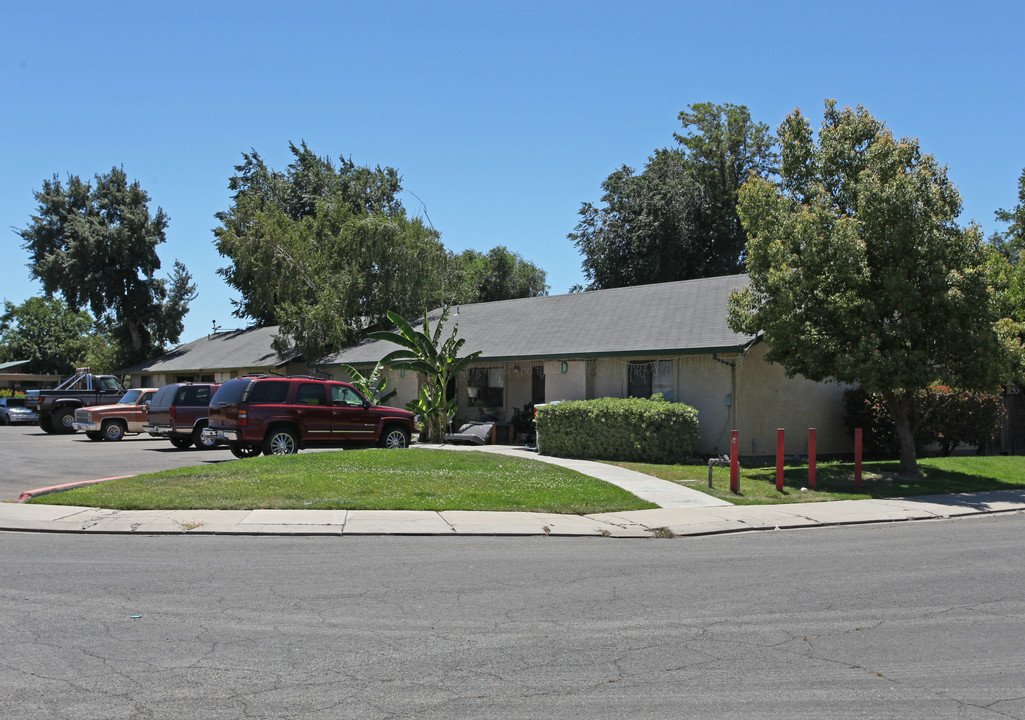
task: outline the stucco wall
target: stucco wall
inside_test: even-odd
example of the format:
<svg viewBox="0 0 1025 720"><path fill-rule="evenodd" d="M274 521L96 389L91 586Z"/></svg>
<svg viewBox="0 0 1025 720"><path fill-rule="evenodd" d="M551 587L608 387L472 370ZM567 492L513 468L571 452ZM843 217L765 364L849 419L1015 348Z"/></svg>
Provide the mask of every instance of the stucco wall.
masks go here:
<svg viewBox="0 0 1025 720"><path fill-rule="evenodd" d="M817 454L849 453L853 451L853 442L847 433L843 421L843 393L847 386L834 383L817 383L801 377L787 378L781 366L767 363L763 360L768 348L763 342L754 346L738 366L738 390L739 446L742 455L775 456L777 427L785 430L785 454L806 455L808 451L808 428L816 428Z"/></svg>
<svg viewBox="0 0 1025 720"><path fill-rule="evenodd" d="M544 365L545 379L545 398L547 402L558 400L583 400L588 399L588 362L584 360L567 360L565 361L545 361Z"/></svg>

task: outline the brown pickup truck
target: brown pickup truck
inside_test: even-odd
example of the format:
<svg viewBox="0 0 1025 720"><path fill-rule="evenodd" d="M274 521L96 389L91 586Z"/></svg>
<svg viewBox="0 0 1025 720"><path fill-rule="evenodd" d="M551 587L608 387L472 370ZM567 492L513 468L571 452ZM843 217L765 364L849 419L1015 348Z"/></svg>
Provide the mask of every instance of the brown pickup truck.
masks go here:
<svg viewBox="0 0 1025 720"><path fill-rule="evenodd" d="M137 434L143 432L143 426L147 419L148 404L156 392L157 388L138 388L128 390L116 404L76 408L72 425L75 430L85 431L87 438L96 441L103 440L120 441L127 433Z"/></svg>
<svg viewBox="0 0 1025 720"><path fill-rule="evenodd" d="M153 436L168 438L175 448L186 449L193 445L198 449L207 450L215 447L219 444L216 440L203 438L202 433L208 422L209 402L220 385L207 383L177 383L160 388L150 402L148 421L143 430Z"/></svg>

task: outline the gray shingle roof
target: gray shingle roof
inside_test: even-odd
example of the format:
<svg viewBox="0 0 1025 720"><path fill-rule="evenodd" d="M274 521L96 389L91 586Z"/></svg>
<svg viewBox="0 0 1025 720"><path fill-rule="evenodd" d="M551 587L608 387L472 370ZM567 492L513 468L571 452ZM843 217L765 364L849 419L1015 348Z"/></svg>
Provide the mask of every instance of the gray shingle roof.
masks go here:
<svg viewBox="0 0 1025 720"><path fill-rule="evenodd" d="M481 360L536 359L617 355L697 353L736 350L755 338L733 332L726 324L727 299L731 290L748 284L748 275L729 276L629 287L582 293L511 300L453 307L442 337L448 337L452 324L458 324L458 337L466 339L462 354L482 350ZM383 341L366 341L323 359L322 364L372 364L399 346ZM429 314L433 322L440 314L440 309Z"/></svg>
<svg viewBox="0 0 1025 720"><path fill-rule="evenodd" d="M158 373L200 370L276 368L287 364L294 356L280 358L272 348L271 343L278 330L277 326L218 332L180 346L166 354L127 369L126 373Z"/></svg>

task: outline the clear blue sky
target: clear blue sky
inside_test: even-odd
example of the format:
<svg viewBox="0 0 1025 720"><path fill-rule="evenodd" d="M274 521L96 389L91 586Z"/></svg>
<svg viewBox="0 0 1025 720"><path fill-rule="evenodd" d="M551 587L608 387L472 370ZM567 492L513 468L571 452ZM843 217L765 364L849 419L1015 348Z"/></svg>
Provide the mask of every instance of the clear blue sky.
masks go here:
<svg viewBox="0 0 1025 720"><path fill-rule="evenodd" d="M818 125L827 96L844 105L863 105L899 136L913 136L944 165L964 196L963 222L978 221L987 235L997 228L992 212L1016 204L1016 180L1025 165L1022 35L1025 3L1008 2L660 2L641 0L610 2L264 2L170 1L5 3L0 4L0 258L0 298L19 303L42 291L27 271L28 256L13 229L26 227L36 206L32 193L53 174L89 177L120 165L171 218L166 243L159 247L163 276L178 258L192 271L200 293L187 319L183 343L208 333L214 321L226 329L246 325L231 315L233 293L215 272L226 263L213 247L214 213L229 206L228 180L243 151L255 149L278 170L289 163L288 142L305 140L318 155L351 157L357 164L395 166L404 178L404 204L413 215L425 211L451 251L504 245L546 270L553 295L584 281L579 252L565 236L573 230L582 201L599 202L601 180L622 164L640 168L654 149L672 144L679 111L698 101L745 103L755 118L774 127L797 106Z"/></svg>

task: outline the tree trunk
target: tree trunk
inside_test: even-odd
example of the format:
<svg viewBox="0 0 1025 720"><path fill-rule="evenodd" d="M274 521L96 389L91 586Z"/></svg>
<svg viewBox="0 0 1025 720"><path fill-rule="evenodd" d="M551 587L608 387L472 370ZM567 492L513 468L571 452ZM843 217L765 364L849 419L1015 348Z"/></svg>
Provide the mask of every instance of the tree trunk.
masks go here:
<svg viewBox="0 0 1025 720"><path fill-rule="evenodd" d="M905 391L897 395L884 394L884 398L890 411L900 443L900 464L899 475L909 477L921 477L917 462L917 455L915 437L917 425L914 421L914 398L912 394Z"/></svg>

